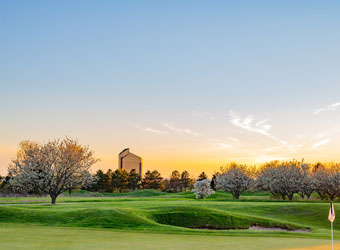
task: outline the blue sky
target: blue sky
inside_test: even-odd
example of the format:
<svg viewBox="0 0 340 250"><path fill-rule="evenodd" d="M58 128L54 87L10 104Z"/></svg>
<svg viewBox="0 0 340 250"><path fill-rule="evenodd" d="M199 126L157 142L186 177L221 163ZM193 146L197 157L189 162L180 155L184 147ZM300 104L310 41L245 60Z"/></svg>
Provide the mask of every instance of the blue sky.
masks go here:
<svg viewBox="0 0 340 250"><path fill-rule="evenodd" d="M0 9L0 173L5 174L9 160L14 157L18 142L25 139L42 141L67 135L78 138L81 143L90 145L102 160L95 168L116 168L117 155L124 146L143 156L146 169L158 169L165 174L176 168L180 170L189 169L195 174L203 170L213 171L229 161L256 163L273 158L287 159L304 157L308 160L340 160L337 151L339 135L340 107L336 105L315 114L316 110L340 102L340 62L339 1L125 1L1 1Z"/></svg>

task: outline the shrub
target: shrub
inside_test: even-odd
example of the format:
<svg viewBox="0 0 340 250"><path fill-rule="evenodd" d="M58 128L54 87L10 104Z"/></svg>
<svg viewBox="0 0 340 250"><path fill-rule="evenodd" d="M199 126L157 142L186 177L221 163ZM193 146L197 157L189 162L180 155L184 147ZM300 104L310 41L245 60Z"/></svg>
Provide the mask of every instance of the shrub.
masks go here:
<svg viewBox="0 0 340 250"><path fill-rule="evenodd" d="M208 197L216 192L211 188L211 184L209 179L206 179L197 181L196 182L194 185L194 189L191 191L195 193L196 199L202 199Z"/></svg>

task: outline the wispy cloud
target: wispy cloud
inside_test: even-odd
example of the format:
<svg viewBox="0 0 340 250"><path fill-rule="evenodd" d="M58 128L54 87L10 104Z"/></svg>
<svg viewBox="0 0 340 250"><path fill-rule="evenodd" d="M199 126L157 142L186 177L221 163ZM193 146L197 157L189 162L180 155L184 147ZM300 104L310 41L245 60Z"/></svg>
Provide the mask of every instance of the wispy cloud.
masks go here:
<svg viewBox="0 0 340 250"><path fill-rule="evenodd" d="M167 134L167 132L155 129L148 127L146 127L145 129L144 127L145 131L146 131L159 134Z"/></svg>
<svg viewBox="0 0 340 250"><path fill-rule="evenodd" d="M190 129L184 128L178 128L171 124L164 122L160 123L166 128L170 130L179 134L185 134L193 136L196 136L201 135L199 133L195 132Z"/></svg>
<svg viewBox="0 0 340 250"><path fill-rule="evenodd" d="M337 110L335 109L340 108L340 102L338 102L333 104L332 104L322 108L320 108L314 111L314 114L318 114L325 111Z"/></svg>
<svg viewBox="0 0 340 250"><path fill-rule="evenodd" d="M156 129L149 127L145 127L138 124L130 124L130 126L137 127L135 128L141 129L145 131L157 134L169 134L165 131L164 131Z"/></svg>
<svg viewBox="0 0 340 250"><path fill-rule="evenodd" d="M313 148L313 150L318 148L326 144L331 140L329 139L325 139L323 140L322 140L314 144L311 148L312 150Z"/></svg>
<svg viewBox="0 0 340 250"><path fill-rule="evenodd" d="M228 149L230 149L234 147L230 145L225 143L219 143L217 144L223 148Z"/></svg>
<svg viewBox="0 0 340 250"><path fill-rule="evenodd" d="M240 115L232 111L230 111L230 122L234 125L241 128L251 132L260 134L280 143L282 145L294 150L293 146L288 144L285 140L282 140L274 136L270 133L271 125L267 123L268 119L265 119L254 123L255 119L252 115L246 116L245 118L241 118Z"/></svg>
<svg viewBox="0 0 340 250"><path fill-rule="evenodd" d="M242 119L239 114L236 113L232 111L230 111L230 118L231 123L238 127L245 129L249 131L261 134L266 136L270 136L269 131L271 127L271 125L265 123L269 119L266 119L256 123L255 125L252 125L254 118L252 115L246 116L246 117Z"/></svg>

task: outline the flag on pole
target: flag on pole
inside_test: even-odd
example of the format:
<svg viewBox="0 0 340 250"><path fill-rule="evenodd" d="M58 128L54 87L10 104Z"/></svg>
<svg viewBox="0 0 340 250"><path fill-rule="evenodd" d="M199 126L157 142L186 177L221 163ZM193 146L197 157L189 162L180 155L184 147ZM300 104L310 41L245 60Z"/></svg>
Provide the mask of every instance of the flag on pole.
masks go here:
<svg viewBox="0 0 340 250"><path fill-rule="evenodd" d="M333 204L331 201L330 208L328 219L331 223L332 222L335 220L335 213Z"/></svg>

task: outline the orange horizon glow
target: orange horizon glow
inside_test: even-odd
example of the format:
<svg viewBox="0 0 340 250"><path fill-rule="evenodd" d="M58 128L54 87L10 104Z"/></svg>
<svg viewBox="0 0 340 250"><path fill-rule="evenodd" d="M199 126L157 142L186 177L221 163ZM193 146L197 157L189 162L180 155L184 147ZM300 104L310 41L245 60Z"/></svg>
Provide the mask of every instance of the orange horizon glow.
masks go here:
<svg viewBox="0 0 340 250"><path fill-rule="evenodd" d="M317 154L306 157L300 156L296 154L290 157L288 156L283 157L279 155L252 155L248 157L244 157L239 153L232 155L230 151L226 151L214 148L208 150L197 148L191 151L177 151L175 150L155 148L151 149L139 149L136 147L130 148L131 152L140 156L143 158L143 170L144 174L148 170L158 170L164 178L168 178L173 170L177 170L181 172L185 170L188 171L192 178L196 178L203 171L210 176L216 172L219 171L220 167L225 166L229 163L234 162L241 164L246 164L252 166L259 166L263 164L274 160L285 161L296 160L301 161L303 158L305 163L328 162L336 162L340 160L335 156L329 156L324 158L318 157ZM91 170L93 173L99 169L106 171L110 169L114 170L117 169L118 154L124 147L119 148L115 146L111 153L102 153L110 151L106 147L104 148L100 147L96 148L90 145L90 149L95 150L95 156L102 160L92 166ZM0 145L0 153L1 175L6 175L8 165L15 157L18 146L7 147L4 145Z"/></svg>

